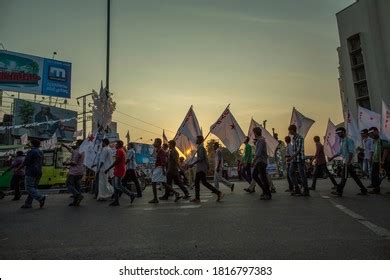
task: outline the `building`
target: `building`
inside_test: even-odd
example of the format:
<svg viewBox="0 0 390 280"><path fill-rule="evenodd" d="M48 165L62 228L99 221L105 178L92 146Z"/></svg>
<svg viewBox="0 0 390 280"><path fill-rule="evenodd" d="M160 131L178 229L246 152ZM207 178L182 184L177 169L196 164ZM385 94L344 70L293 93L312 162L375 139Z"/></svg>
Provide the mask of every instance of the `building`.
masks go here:
<svg viewBox="0 0 390 280"><path fill-rule="evenodd" d="M340 40L340 46L337 50L339 55L339 81L342 106L344 113L349 109L352 115L357 116L357 109L359 105L381 114L382 108L382 100L390 104L390 0L357 0L356 2L336 14Z"/></svg>

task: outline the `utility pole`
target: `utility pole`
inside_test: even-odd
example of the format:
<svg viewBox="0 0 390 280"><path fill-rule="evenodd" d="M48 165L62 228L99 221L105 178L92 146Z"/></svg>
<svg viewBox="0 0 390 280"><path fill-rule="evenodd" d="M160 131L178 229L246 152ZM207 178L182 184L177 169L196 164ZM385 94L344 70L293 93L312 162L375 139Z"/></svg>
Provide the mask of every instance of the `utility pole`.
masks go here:
<svg viewBox="0 0 390 280"><path fill-rule="evenodd" d="M86 132L87 114L87 97L92 95L94 93L90 93L76 98L78 105L79 103L79 99L83 99L82 100L83 105L82 103L83 113L82 111L83 119L83 139L86 139Z"/></svg>
<svg viewBox="0 0 390 280"><path fill-rule="evenodd" d="M106 44L107 42L106 51L106 84L107 94L109 91L109 79L110 61L110 11L111 1L109 0L107 0L107 37Z"/></svg>

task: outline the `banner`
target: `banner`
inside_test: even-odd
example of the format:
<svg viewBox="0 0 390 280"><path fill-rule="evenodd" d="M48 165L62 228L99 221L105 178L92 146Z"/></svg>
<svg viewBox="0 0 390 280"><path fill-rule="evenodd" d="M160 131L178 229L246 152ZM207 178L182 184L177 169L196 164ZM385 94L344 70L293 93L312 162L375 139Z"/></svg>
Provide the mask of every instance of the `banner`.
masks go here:
<svg viewBox="0 0 390 280"><path fill-rule="evenodd" d="M377 130L381 130L381 115L377 113L367 109L360 106L358 108L358 126L360 131L364 129L368 129L372 127L375 127L379 129Z"/></svg>
<svg viewBox="0 0 390 280"><path fill-rule="evenodd" d="M301 113L294 107L292 113L290 124L295 124L297 128L297 133L303 137L304 138L305 138L312 125L316 122L315 121L311 119L306 117Z"/></svg>
<svg viewBox="0 0 390 280"><path fill-rule="evenodd" d="M390 108L383 100L382 102L382 137L389 141L390 141Z"/></svg>
<svg viewBox="0 0 390 280"><path fill-rule="evenodd" d="M237 151L243 143L246 137L235 118L230 111L229 106L228 106L216 122L210 128L210 132L217 136L231 153Z"/></svg>
<svg viewBox="0 0 390 280"><path fill-rule="evenodd" d="M176 146L184 155L189 156L193 150L197 149L196 142L197 136L202 135L198 120L193 110L193 106L191 106L183 121L178 130L174 139L176 142Z"/></svg>
<svg viewBox="0 0 390 280"><path fill-rule="evenodd" d="M27 93L65 98L71 98L71 63L24 54L7 51L0 51L0 89L10 91Z"/></svg>
<svg viewBox="0 0 390 280"><path fill-rule="evenodd" d="M250 143L253 147L254 146L254 142L255 136L253 132L253 128L258 127L262 128L262 135L265 139L267 147L267 153L269 157L274 157L275 155L276 150L279 144L278 140L275 139L263 126L258 123L257 123L252 117L251 122L249 127L248 136L250 139Z"/></svg>
<svg viewBox="0 0 390 280"><path fill-rule="evenodd" d="M340 149L340 139L338 135L336 133L336 127L333 122L329 119L328 122L326 133L324 139L324 152L327 157L332 157L338 153Z"/></svg>
<svg viewBox="0 0 390 280"><path fill-rule="evenodd" d="M18 99L14 99L14 120L13 134L20 136L26 134L30 137L41 138L51 138L54 133L55 133L59 140L73 141L74 133L77 129L77 112L60 108Z"/></svg>

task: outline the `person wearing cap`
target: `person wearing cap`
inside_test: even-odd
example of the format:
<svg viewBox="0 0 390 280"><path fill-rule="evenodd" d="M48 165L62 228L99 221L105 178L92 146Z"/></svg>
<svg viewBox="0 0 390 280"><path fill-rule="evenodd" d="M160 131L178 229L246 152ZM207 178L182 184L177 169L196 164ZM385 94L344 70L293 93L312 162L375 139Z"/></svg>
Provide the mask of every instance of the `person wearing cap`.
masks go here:
<svg viewBox="0 0 390 280"><path fill-rule="evenodd" d="M295 187L295 191L290 195L297 196L310 196L306 174L305 165L304 141L303 137L297 133L297 129L296 125L292 124L288 128L290 136L292 135L293 154L291 156L291 164L289 172L291 178ZM304 190L302 195L299 185L297 170L302 183L302 185Z"/></svg>
<svg viewBox="0 0 390 280"><path fill-rule="evenodd" d="M235 191L234 190L234 184L230 182L222 176L222 172L224 165L223 157L221 148L219 143L215 142L213 146L215 153L214 172L214 185L216 189L219 189L219 182L220 182L231 189L231 192Z"/></svg>
<svg viewBox="0 0 390 280"><path fill-rule="evenodd" d="M373 194L380 194L381 177L380 174L384 166L385 160L387 156L388 150L384 148L385 144L383 140L380 139L380 135L379 130L375 127L371 127L368 132L369 136L373 139L373 153L372 158L371 181L371 185L374 189L368 193Z"/></svg>
<svg viewBox="0 0 390 280"><path fill-rule="evenodd" d="M183 182L180 177L179 168L180 170L179 163L179 154L177 150L176 149L176 143L173 139L168 142L169 150L168 154L167 171L167 183L171 188L173 183L174 183L183 191L184 195L183 199L189 199L190 197L189 193ZM158 199L163 200L168 200L169 198L169 192L168 188L165 188L165 194L161 197Z"/></svg>
<svg viewBox="0 0 390 280"><path fill-rule="evenodd" d="M328 160L330 161L337 157L342 156L344 161L343 172L343 177L340 184L338 184L336 190L330 194L341 197L343 193L344 188L347 181L348 173L352 177L360 189L362 191L357 195L367 195L367 190L357 175L352 165L352 162L355 150L355 145L353 140L348 137L346 131L344 127L340 127L336 129L336 134L340 137L341 141L341 146L339 152Z"/></svg>
<svg viewBox="0 0 390 280"><path fill-rule="evenodd" d="M196 143L198 146L196 154L197 154L197 158L194 162L190 164L190 168L196 165L195 186L195 198L190 201L196 203L200 203L200 182L213 193L217 195L217 202L219 202L224 198L224 194L209 183L207 181L207 173L209 166L206 149L205 149L203 144L204 140L204 137L200 135L201 136L197 136L197 140Z"/></svg>
<svg viewBox="0 0 390 280"><path fill-rule="evenodd" d="M325 173L331 181L335 187L336 185L337 187L337 183L334 177L329 171L327 167L327 164L325 156L324 149L323 145L321 144L320 137L315 135L314 140L314 141L316 145L316 151L315 158L314 158L316 162L315 165L315 169L313 177L311 189L314 190L316 189L316 182L321 172L321 171Z"/></svg>
<svg viewBox="0 0 390 280"><path fill-rule="evenodd" d="M373 154L373 140L369 135L368 129L364 129L361 131L362 145L362 146L364 150L363 167L363 171L365 175L369 178L371 175L371 166Z"/></svg>
<svg viewBox="0 0 390 280"><path fill-rule="evenodd" d="M66 162L63 164L69 166L69 170L66 182L67 189L73 196L73 202L68 205L70 206L79 206L81 202L84 198L81 192L81 188L80 187L82 178L84 174L84 160L85 156L84 152L80 151L80 146L84 140L77 140L74 146L71 148L64 144L61 145L71 153L71 157L69 162Z"/></svg>

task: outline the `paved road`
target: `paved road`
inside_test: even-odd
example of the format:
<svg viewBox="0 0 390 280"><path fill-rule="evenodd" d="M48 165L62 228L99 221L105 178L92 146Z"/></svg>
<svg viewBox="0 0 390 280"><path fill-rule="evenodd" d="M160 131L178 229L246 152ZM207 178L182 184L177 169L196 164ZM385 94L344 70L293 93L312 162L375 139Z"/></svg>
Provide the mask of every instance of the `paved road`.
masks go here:
<svg viewBox="0 0 390 280"><path fill-rule="evenodd" d="M130 205L128 199L122 198L120 208L110 208L106 202L97 202L89 195L78 208L67 207L70 200L67 194L50 195L47 200L47 206L43 209L19 209L21 202L14 202L8 197L0 201L0 259L390 259L390 195L372 195L368 197L356 196L357 189L351 182L346 188L344 198L328 198L330 183L324 180L319 182L317 191L309 198L295 198L284 192L286 185L284 181L274 181L278 192L271 201L260 201L258 193L250 195L241 190L247 186L243 183L237 184L234 194L227 189L225 199L222 203L216 203L212 194L203 189L201 205L195 205L182 201L176 204L172 201L162 202L158 205L150 205L146 202L151 198L151 190L147 188L145 197ZM390 190L389 183L385 182L385 192Z"/></svg>

